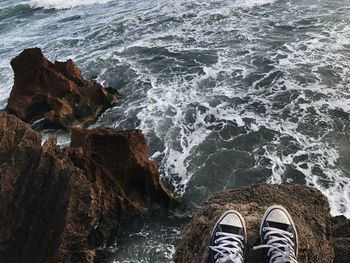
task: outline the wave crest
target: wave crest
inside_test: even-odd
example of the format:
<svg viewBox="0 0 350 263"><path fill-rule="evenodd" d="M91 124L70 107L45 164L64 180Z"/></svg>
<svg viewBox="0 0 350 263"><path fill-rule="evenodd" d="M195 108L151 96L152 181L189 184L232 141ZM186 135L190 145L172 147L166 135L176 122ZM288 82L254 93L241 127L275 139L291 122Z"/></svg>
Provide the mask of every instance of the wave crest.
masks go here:
<svg viewBox="0 0 350 263"><path fill-rule="evenodd" d="M66 1L58 0L30 0L28 4L32 7L39 7L47 9L52 9L50 8L59 9L67 9L72 8L78 6L88 5L97 4L102 4L113 1L111 0L64 0Z"/></svg>
<svg viewBox="0 0 350 263"><path fill-rule="evenodd" d="M250 8L252 7L275 3L278 0L238 0L238 6L243 7Z"/></svg>

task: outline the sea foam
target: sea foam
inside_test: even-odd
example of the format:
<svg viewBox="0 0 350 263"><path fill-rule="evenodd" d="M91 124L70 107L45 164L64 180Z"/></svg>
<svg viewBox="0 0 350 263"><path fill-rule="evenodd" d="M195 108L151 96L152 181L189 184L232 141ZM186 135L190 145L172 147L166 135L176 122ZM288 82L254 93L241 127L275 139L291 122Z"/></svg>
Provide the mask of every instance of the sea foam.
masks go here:
<svg viewBox="0 0 350 263"><path fill-rule="evenodd" d="M111 0L67 0L63 1L59 0L30 0L29 2L30 6L35 7L41 7L47 9L55 8L56 9L67 9L72 8L78 6L88 5L97 4L102 4L113 1Z"/></svg>
<svg viewBox="0 0 350 263"><path fill-rule="evenodd" d="M251 8L252 7L264 5L268 4L272 4L278 0L239 0L238 2L237 0L238 6L243 7Z"/></svg>

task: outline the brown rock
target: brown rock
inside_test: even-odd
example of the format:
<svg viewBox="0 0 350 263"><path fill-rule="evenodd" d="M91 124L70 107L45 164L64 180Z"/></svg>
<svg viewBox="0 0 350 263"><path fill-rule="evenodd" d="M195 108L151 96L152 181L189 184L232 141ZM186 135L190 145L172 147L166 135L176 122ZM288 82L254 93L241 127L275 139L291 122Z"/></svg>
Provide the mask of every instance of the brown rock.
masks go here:
<svg viewBox="0 0 350 263"><path fill-rule="evenodd" d="M333 235L334 245L335 256L334 263L346 263L350 262L350 219L348 219L344 216L339 216L332 218L332 231Z"/></svg>
<svg viewBox="0 0 350 263"><path fill-rule="evenodd" d="M21 54L12 60L11 63L15 75L14 84L8 102L7 110L26 122L31 123L44 118L45 125L53 127L62 127L68 129L73 126L79 126L89 124L96 120L97 117L117 101L119 97L116 91L103 88L100 84L89 82L83 79L81 73L72 60L65 62L58 62L52 63L45 58L39 48L25 49Z"/></svg>
<svg viewBox="0 0 350 263"><path fill-rule="evenodd" d="M212 229L218 219L222 213L229 209L233 209L238 211L244 216L247 226L248 239L246 259L247 263L252 262L256 263L263 262L263 258L260 250L252 250L252 246L260 244L259 235L259 231L260 221L265 211L270 205L277 204L283 205L291 214L295 223L299 237L299 251L298 262L303 263L328 263L332 262L334 255L331 239L331 219L329 211L329 207L327 199L319 191L305 186L297 185L276 185L260 184L252 187L218 193L214 195L204 202L201 208L184 230L182 240L179 245L174 256L174 261L183 263L208 262L208 246Z"/></svg>
<svg viewBox="0 0 350 263"><path fill-rule="evenodd" d="M128 214L132 214L136 212L141 212L146 209L165 207L169 207L177 202L172 199L172 195L166 188L159 178L158 171L156 164L148 159L147 145L144 137L140 130L120 131L116 131L112 129L104 128L90 130L77 128L72 130L72 134L71 147L66 150L76 166L83 170L87 177L93 181L98 191L103 194L100 205L102 210L106 211L100 221L99 226L90 237L90 242L96 245L101 245L107 241L108 235L112 230L117 228L115 222L123 221L123 217ZM120 210L127 211L123 215Z"/></svg>
<svg viewBox="0 0 350 263"><path fill-rule="evenodd" d="M41 146L41 134L32 130L30 126L12 116L0 111L0 262L37 262L93 262L96 249L105 243L112 232L118 229L119 225L133 215L150 209L170 206L173 201L168 192L161 184L155 164L148 159L145 139L140 131L119 132L109 129L88 130L78 129L73 131L72 148L62 149L56 145L56 139L50 139Z"/></svg>

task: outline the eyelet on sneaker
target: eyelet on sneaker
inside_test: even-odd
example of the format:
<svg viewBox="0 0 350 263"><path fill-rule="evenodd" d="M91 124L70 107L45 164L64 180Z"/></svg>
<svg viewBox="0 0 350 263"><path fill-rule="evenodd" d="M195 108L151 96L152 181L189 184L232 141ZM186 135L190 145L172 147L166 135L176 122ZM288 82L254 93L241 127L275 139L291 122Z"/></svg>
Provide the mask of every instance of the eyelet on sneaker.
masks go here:
<svg viewBox="0 0 350 263"><path fill-rule="evenodd" d="M217 240L214 240L214 244L217 244L218 243Z"/></svg>
<svg viewBox="0 0 350 263"><path fill-rule="evenodd" d="M290 237L293 238L294 238L294 237L293 233L290 233Z"/></svg>
<svg viewBox="0 0 350 263"><path fill-rule="evenodd" d="M263 230L264 233L266 230L266 228L264 226L262 230Z"/></svg>
<svg viewBox="0 0 350 263"><path fill-rule="evenodd" d="M217 233L216 231L215 236L219 236L218 231Z"/></svg>

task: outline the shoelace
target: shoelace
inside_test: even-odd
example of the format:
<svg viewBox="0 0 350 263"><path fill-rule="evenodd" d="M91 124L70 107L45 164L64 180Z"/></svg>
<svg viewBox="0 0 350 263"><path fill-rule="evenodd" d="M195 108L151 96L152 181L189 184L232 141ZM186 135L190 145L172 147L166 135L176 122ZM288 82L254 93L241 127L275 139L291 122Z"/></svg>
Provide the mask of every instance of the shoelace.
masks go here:
<svg viewBox="0 0 350 263"><path fill-rule="evenodd" d="M267 231L264 237L265 240L268 240L266 244L264 245L255 246L253 249L255 250L257 249L268 248L267 256L271 256L269 263L287 263L285 262L293 263L297 263L296 256L295 258L294 244L291 238L294 236L292 233L279 229L271 227L266 227L262 231Z"/></svg>
<svg viewBox="0 0 350 263"><path fill-rule="evenodd" d="M211 247L209 248L218 253L214 256L215 263L243 263L243 247L244 247L243 243L244 237L240 235L233 234L222 232L217 232L216 235L220 237L215 240L214 243L219 245L215 246L209 246Z"/></svg>

